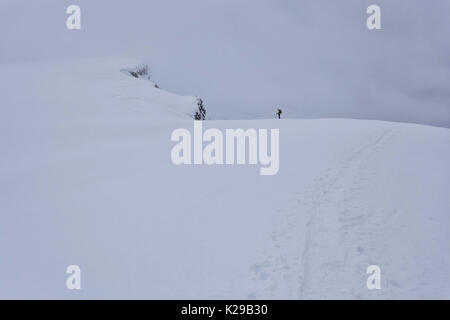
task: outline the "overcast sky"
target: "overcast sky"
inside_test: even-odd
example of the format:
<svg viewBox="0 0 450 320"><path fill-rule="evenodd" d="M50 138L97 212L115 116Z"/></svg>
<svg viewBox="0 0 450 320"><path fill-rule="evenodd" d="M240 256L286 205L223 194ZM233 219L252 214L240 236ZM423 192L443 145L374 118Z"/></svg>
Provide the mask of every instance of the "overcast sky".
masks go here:
<svg viewBox="0 0 450 320"><path fill-rule="evenodd" d="M148 63L153 80L163 88L176 93L202 96L211 118L273 118L277 106L281 106L284 116L295 118L335 117L377 119L421 123L450 127L450 0L307 0L176 0L135 0L119 1L97 0L0 0L0 63L80 57L121 56L141 59ZM80 5L82 12L82 30L69 32L65 25L67 7L70 3ZM382 30L369 31L366 27L366 7L371 4L378 4L381 8Z"/></svg>

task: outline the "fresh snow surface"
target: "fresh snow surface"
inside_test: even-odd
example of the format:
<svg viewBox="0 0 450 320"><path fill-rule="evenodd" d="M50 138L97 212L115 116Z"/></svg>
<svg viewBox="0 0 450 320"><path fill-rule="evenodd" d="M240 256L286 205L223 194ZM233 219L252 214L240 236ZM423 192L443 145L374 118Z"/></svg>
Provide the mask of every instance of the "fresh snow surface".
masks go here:
<svg viewBox="0 0 450 320"><path fill-rule="evenodd" d="M71 299L88 298L213 299L338 299L450 298L450 130L445 128L377 121L338 119L301 120L205 121L204 128L280 128L280 171L274 176L259 176L259 165L175 166L170 160L171 132L177 128L193 129L189 116L196 107L196 98L176 95L154 87L151 81L134 78L119 70L136 66L139 62L117 59L93 60L0 65L0 148L0 298L54 298ZM82 290L67 290L66 267L75 264L82 268ZM368 265L378 265L381 269L381 290L367 290Z"/></svg>

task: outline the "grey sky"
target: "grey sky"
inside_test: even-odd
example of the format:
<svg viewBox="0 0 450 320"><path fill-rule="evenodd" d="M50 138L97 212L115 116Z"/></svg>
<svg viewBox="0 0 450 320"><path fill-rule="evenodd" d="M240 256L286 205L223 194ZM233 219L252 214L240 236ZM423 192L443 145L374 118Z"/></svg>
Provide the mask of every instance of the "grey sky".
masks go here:
<svg viewBox="0 0 450 320"><path fill-rule="evenodd" d="M450 0L400 0L313 0L309 1L291 0L190 0L139 0L118 1L96 0L40 0L36 1L2 0L0 4L0 62L98 56L124 56L142 59L148 63L154 81L167 90L182 94L198 95L204 98L209 114L214 118L267 118L273 116L277 106L281 106L286 117L298 118L335 117L377 119L421 123L450 127ZM70 31L65 28L66 8L69 4L78 4L82 10L82 30ZM382 30L369 31L366 27L366 7L371 4L378 4L382 11Z"/></svg>

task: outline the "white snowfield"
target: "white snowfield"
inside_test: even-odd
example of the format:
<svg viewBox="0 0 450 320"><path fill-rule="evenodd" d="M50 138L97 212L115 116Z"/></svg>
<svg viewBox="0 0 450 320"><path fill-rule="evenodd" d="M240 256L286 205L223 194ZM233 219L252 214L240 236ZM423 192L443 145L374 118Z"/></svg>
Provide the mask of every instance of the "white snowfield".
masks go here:
<svg viewBox="0 0 450 320"><path fill-rule="evenodd" d="M173 165L170 156L171 147L170 134L176 127L192 130L193 124L188 115L196 106L195 97L181 97L153 87L152 82L127 76L120 69L134 66L134 62L109 59L77 62L0 64L0 148L0 298L45 298L78 299L82 298L215 299L389 299L450 299L450 130L445 128L377 121L334 119L307 120L205 121L204 128L280 128L280 170L276 176L260 176L258 165ZM81 269L81 290L67 290L68 265L79 265ZM369 290L366 284L370 264L381 267L381 289Z"/></svg>

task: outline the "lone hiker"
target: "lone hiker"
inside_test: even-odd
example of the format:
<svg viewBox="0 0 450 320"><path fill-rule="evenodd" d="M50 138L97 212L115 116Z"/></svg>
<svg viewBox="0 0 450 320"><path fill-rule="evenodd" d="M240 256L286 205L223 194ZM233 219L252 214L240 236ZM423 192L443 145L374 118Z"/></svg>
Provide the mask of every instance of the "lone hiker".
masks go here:
<svg viewBox="0 0 450 320"><path fill-rule="evenodd" d="M282 112L281 109L278 108L276 113L278 117L279 120Z"/></svg>

